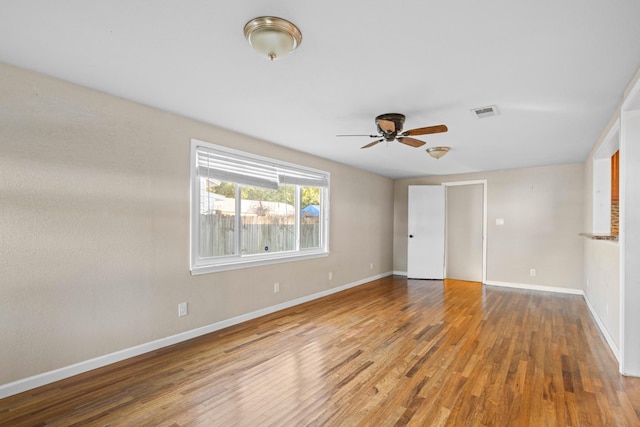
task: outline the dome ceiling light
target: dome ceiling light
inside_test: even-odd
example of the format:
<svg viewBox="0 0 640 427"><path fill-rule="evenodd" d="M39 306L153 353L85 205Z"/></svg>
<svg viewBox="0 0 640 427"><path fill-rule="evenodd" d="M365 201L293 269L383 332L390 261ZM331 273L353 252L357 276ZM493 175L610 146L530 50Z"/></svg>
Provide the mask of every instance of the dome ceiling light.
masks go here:
<svg viewBox="0 0 640 427"><path fill-rule="evenodd" d="M431 147L427 149L426 150L429 155L436 159L440 159L441 158L449 152L450 148L450 147L439 146L437 147Z"/></svg>
<svg viewBox="0 0 640 427"><path fill-rule="evenodd" d="M299 29L292 23L281 18L269 16L264 16L253 19L246 24L244 28L244 35L250 44L260 55L273 61L281 58L293 51L299 46L302 40L302 35Z"/></svg>

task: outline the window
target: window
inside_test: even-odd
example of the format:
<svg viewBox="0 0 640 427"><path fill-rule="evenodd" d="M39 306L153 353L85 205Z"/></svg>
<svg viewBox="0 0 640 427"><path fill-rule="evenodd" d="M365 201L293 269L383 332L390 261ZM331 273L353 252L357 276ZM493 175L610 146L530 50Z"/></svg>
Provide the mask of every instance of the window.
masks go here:
<svg viewBox="0 0 640 427"><path fill-rule="evenodd" d="M191 154L192 161L191 194L192 199L191 228L191 272L197 274L328 255L328 213L329 173L242 152L192 139Z"/></svg>

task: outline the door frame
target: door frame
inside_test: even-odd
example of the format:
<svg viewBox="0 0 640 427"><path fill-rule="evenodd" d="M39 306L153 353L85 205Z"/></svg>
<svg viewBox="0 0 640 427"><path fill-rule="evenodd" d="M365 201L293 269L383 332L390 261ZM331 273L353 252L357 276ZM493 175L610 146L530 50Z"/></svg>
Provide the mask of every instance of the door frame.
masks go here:
<svg viewBox="0 0 640 427"><path fill-rule="evenodd" d="M487 187L487 179L481 180L458 181L446 182L442 182L441 185L445 186L445 199L446 197L446 187L453 186L474 185L481 184L483 191L483 200L482 221L483 225L482 230L482 283L484 284L487 279L486 275L487 257ZM444 270L446 274L447 268L447 255L446 247L448 247L448 232L445 235L445 261Z"/></svg>

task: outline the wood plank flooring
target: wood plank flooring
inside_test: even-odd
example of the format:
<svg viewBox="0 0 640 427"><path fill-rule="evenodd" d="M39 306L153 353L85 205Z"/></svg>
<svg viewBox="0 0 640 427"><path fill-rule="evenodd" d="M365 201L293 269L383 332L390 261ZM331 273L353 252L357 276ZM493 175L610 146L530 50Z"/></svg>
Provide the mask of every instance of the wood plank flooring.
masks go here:
<svg viewBox="0 0 640 427"><path fill-rule="evenodd" d="M0 425L7 426L320 426L640 426L640 379L619 376L615 359L604 342L581 296L567 295L490 287L468 282L419 281L393 276L167 348L1 400Z"/></svg>

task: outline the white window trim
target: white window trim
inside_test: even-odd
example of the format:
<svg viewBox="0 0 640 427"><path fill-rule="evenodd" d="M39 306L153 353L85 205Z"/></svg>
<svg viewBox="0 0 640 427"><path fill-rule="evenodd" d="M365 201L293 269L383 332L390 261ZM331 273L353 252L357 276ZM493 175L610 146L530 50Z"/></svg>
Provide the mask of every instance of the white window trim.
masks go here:
<svg viewBox="0 0 640 427"><path fill-rule="evenodd" d="M192 275L196 275L287 262L325 257L329 256L329 205L330 173L328 172L253 154L209 143L192 138L190 154L190 269ZM322 206L323 208L321 230L321 239L324 245L319 248L300 249L292 251L238 256L207 258L200 258L198 252L199 244L200 202L199 197L196 193L200 186L199 177L197 173L196 154L199 147L221 151L270 164L324 174L327 178L327 186L323 194ZM296 203L299 203L299 196L296 196ZM299 233L298 226L295 232Z"/></svg>

